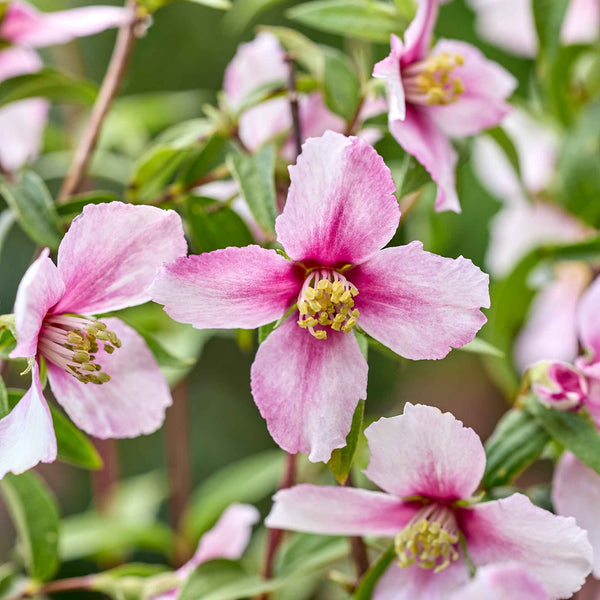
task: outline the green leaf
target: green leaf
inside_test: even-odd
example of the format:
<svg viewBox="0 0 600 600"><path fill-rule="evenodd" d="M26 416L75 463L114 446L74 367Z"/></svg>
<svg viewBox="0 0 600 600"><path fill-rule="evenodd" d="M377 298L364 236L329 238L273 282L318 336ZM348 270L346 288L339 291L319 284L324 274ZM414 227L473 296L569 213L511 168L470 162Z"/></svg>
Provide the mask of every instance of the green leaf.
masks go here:
<svg viewBox="0 0 600 600"><path fill-rule="evenodd" d="M91 589L101 592L117 600L146 600L158 596L179 586L180 581L176 573L165 571L166 566L141 563L129 563L101 573L93 578Z"/></svg>
<svg viewBox="0 0 600 600"><path fill-rule="evenodd" d="M348 539L343 537L319 535L303 533L295 533L282 549L275 563L275 572L277 576L300 576L321 570L334 562L343 558L349 554L350 550Z"/></svg>
<svg viewBox="0 0 600 600"><path fill-rule="evenodd" d="M565 15L569 4L569 0L533 0L533 9L535 24L540 46L540 54L544 54L552 59L560 46L560 34L563 21Z"/></svg>
<svg viewBox="0 0 600 600"><path fill-rule="evenodd" d="M274 79L274 80L263 83L251 89L243 98L237 106L235 111L238 116L249 109L269 99L287 94L286 81L283 79Z"/></svg>
<svg viewBox="0 0 600 600"><path fill-rule="evenodd" d="M582 414L555 410L542 404L533 396L529 396L525 401L525 406L527 410L545 429L552 438L574 454L581 462L600 474L600 434L595 426Z"/></svg>
<svg viewBox="0 0 600 600"><path fill-rule="evenodd" d="M195 539L213 526L223 511L233 502L241 502L254 503L268 496L277 489L283 471L284 455L279 451L268 451L241 460L228 466L207 478L196 490L192 498L191 505L185 518L185 529Z"/></svg>
<svg viewBox="0 0 600 600"><path fill-rule="evenodd" d="M376 584L396 557L394 546L393 545L384 553L383 553L376 563L372 565L363 578L357 588L353 596L353 600L371 600Z"/></svg>
<svg viewBox="0 0 600 600"><path fill-rule="evenodd" d="M263 325L258 328L258 340L259 344L263 343L276 326L277 322L278 321L274 321L266 325Z"/></svg>
<svg viewBox="0 0 600 600"><path fill-rule="evenodd" d="M16 345L16 340L13 332L10 329L6 328L4 329L0 329L0 359L7 359L9 355L14 349Z"/></svg>
<svg viewBox="0 0 600 600"><path fill-rule="evenodd" d="M226 157L226 153L232 148L229 142L225 137L218 135L213 135L207 139L196 148L191 150L186 165L178 179L179 182L188 187L194 184L218 166L224 164Z"/></svg>
<svg viewBox="0 0 600 600"><path fill-rule="evenodd" d="M0 419L6 416L10 412L10 408L8 397L8 393L3 379L0 375Z"/></svg>
<svg viewBox="0 0 600 600"><path fill-rule="evenodd" d="M254 243L254 239L243 219L225 203L198 196L187 196L184 205L185 220L188 225L193 249L196 253L208 252L218 249L234 246L241 247Z"/></svg>
<svg viewBox="0 0 600 600"><path fill-rule="evenodd" d="M342 485L344 485L349 475L359 439L361 434L364 415L364 400L360 400L354 412L350 431L346 438L346 446L342 448L334 449L330 459L328 465L337 481Z"/></svg>
<svg viewBox="0 0 600 600"><path fill-rule="evenodd" d="M275 148L271 143L260 148L254 155L241 154L229 154L228 161L232 174L236 180L252 214L260 227L268 235L273 236L275 232L274 227L276 215L276 197L274 176L275 164Z"/></svg>
<svg viewBox="0 0 600 600"><path fill-rule="evenodd" d="M14 184L4 180L0 180L0 193L10 207L23 231L37 244L56 250L62 237L62 232L56 210L49 192L41 178L32 171L25 171Z"/></svg>
<svg viewBox="0 0 600 600"><path fill-rule="evenodd" d="M494 357L502 358L505 356L504 352L500 350L488 342L478 337L476 337L470 342L457 349L458 350L482 355L486 355Z"/></svg>
<svg viewBox="0 0 600 600"><path fill-rule="evenodd" d="M512 409L506 413L498 423L494 432L486 444L486 468L482 482L485 488L490 488L510 484L524 469L537 460L550 440L550 437L544 427L528 412L518 409Z"/></svg>
<svg viewBox="0 0 600 600"><path fill-rule="evenodd" d="M60 71L50 68L45 68L39 71L6 79L0 83L0 106L16 101L28 98L44 97L56 101L80 102L91 105L95 100L97 93L97 87L91 82L75 79Z"/></svg>
<svg viewBox="0 0 600 600"><path fill-rule="evenodd" d="M54 497L41 478L34 473L30 472L17 476L10 474L6 475L0 483L0 488L13 522L17 531L22 555L27 569L31 577L37 580L44 581L50 579L56 571L59 565L58 550L59 511Z"/></svg>
<svg viewBox="0 0 600 600"><path fill-rule="evenodd" d="M15 216L11 210L4 210L0 215L0 256L2 255L2 251L9 234L15 222Z"/></svg>
<svg viewBox="0 0 600 600"><path fill-rule="evenodd" d="M229 10L233 4L228 0L188 0L188 1L206 6L212 8L223 10Z"/></svg>
<svg viewBox="0 0 600 600"><path fill-rule="evenodd" d="M487 130L485 133L491 137L500 147L509 161L514 170L518 175L521 180L521 172L518 152L512 140L501 127L496 127Z"/></svg>
<svg viewBox="0 0 600 600"><path fill-rule="evenodd" d="M287 12L288 17L304 25L327 32L374 42L389 43L391 33L401 35L409 24L405 16L400 15L394 6L384 2L369 0L319 0L298 5Z"/></svg>
<svg viewBox="0 0 600 600"><path fill-rule="evenodd" d="M120 201L120 197L112 192L100 190L75 195L70 197L69 201L56 205L56 213L62 218L71 220L81 213L86 205L91 204L98 204L116 201Z"/></svg>
<svg viewBox="0 0 600 600"><path fill-rule="evenodd" d="M361 91L359 79L351 67L348 60L342 53L331 48L323 47L323 52L325 59L324 94L325 102L331 111L341 116L348 122L352 120L359 104Z"/></svg>
<svg viewBox="0 0 600 600"><path fill-rule="evenodd" d="M240 33L258 16L264 11L286 0L246 0L234 2L232 8L224 18L224 25L227 31L235 35Z"/></svg>

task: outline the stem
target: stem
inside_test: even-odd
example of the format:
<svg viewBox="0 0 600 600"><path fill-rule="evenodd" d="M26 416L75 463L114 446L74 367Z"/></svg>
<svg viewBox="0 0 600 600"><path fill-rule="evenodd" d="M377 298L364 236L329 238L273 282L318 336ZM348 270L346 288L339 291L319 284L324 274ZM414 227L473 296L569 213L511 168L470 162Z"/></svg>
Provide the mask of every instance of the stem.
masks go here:
<svg viewBox="0 0 600 600"><path fill-rule="evenodd" d="M165 430L168 469L169 495L169 511L172 530L178 532L185 509L188 504L191 492L188 422L188 387L185 378L172 390L173 404L167 414ZM180 566L185 560L185 547L175 547L175 566Z"/></svg>
<svg viewBox="0 0 600 600"><path fill-rule="evenodd" d="M360 580L369 569L369 560L366 546L361 536L349 536L349 541L351 549L351 554L358 580ZM349 487L353 487L353 485L351 473L350 472L344 486Z"/></svg>
<svg viewBox="0 0 600 600"><path fill-rule="evenodd" d="M353 135L355 133L355 129L359 121L360 116L365 100L365 96L361 96L360 100L350 121L348 123L344 135L349 136Z"/></svg>
<svg viewBox="0 0 600 600"><path fill-rule="evenodd" d="M27 598L32 598L47 594L69 591L91 589L93 581L95 576L83 576L49 582L38 587L33 588L29 587L18 593L7 598L6 600L19 600Z"/></svg>
<svg viewBox="0 0 600 600"><path fill-rule="evenodd" d="M103 467L101 470L92 472L92 487L94 504L99 513L104 513L107 509L111 499L117 488L119 477L119 470L118 449L117 440L113 439L96 439L95 444L96 448L103 462Z"/></svg>
<svg viewBox="0 0 600 600"><path fill-rule="evenodd" d="M119 30L114 50L89 120L74 155L73 160L59 195L59 202L64 202L78 189L85 175L91 156L96 145L103 122L117 93L126 70L140 28L141 22L137 15L137 4L135 0L126 0L126 10L129 17Z"/></svg>
<svg viewBox="0 0 600 600"><path fill-rule="evenodd" d="M283 536L284 531L279 529L270 529L268 532L265 559L262 575L266 579L272 578L275 557L279 546ZM293 485L295 476L295 454L286 454L286 465L284 475L278 490L289 488ZM269 600L269 592L257 597L261 600Z"/></svg>
<svg viewBox="0 0 600 600"><path fill-rule="evenodd" d="M302 133L299 112L298 93L296 87L295 61L293 55L286 53L285 60L288 65L289 70L288 75L288 95L292 120L293 126L293 135L296 153L296 157L302 152Z"/></svg>

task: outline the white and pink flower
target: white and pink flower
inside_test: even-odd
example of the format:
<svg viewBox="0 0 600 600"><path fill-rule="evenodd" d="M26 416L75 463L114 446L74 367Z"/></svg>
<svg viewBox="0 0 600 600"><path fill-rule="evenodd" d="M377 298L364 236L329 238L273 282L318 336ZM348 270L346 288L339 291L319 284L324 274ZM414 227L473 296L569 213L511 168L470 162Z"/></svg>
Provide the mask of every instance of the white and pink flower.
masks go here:
<svg viewBox="0 0 600 600"><path fill-rule="evenodd" d="M432 407L406 404L403 415L380 419L365 430L372 456L364 474L384 492L338 487L299 485L276 493L272 511L265 521L269 527L330 535L371 536L393 538L398 559L386 572L378 583L373 596L374 600L445 600L469 581L469 564L479 567L512 561L543 585L546 594L553 598L567 598L581 587L591 569L592 550L585 531L577 526L574 519L557 516L532 504L525 495L515 494L500 500L481 502L472 497L478 487L485 468L485 451L477 434L450 415ZM475 589L483 583L475 581Z"/></svg>
<svg viewBox="0 0 600 600"><path fill-rule="evenodd" d="M143 338L129 326L116 317L97 318L92 316L147 302L150 298L147 289L160 265L186 253L186 244L180 218L175 212L114 202L109 204L88 205L74 221L59 247L57 266L51 261L47 248L26 272L19 286L14 311L17 345L10 358L29 358L31 363L32 386L12 411L0 421L0 477L9 472L20 473L40 462L50 462L56 459L56 441L51 416L40 384L39 363L43 360L47 368L47 377L54 396L78 427L99 438L132 437L153 432L162 424L166 408L172 403L169 388Z"/></svg>

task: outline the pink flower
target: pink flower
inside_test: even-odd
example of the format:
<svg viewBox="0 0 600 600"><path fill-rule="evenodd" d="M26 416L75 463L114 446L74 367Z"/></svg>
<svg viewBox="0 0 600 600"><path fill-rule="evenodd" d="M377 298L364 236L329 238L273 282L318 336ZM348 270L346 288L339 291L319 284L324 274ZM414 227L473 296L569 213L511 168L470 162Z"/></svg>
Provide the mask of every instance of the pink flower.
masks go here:
<svg viewBox="0 0 600 600"><path fill-rule="evenodd" d="M87 7L49 13L41 13L26 2L15 0L9 2L4 16L0 18L0 39L13 44L0 52L0 82L8 78L38 71L44 65L35 51L30 48L66 43L76 37L85 36L122 24L127 16L123 8L107 6ZM15 102L0 108L0 166L7 171L15 171L37 156L40 150L43 132L47 119L50 104L46 99L35 98Z"/></svg>
<svg viewBox="0 0 600 600"><path fill-rule="evenodd" d="M173 319L202 328L255 328L283 318L282 322L260 346L250 375L253 397L275 441L288 452L309 452L311 461L326 461L334 448L343 447L357 401L366 396L367 365L352 330L356 325L394 351L410 359L441 359L453 348L469 342L486 320L479 308L489 306L488 277L465 258L447 259L423 251L421 242L382 250L397 230L400 215L390 171L372 147L358 138L350 138L328 131L322 137L307 140L296 165L290 167L291 183L284 211L276 220L277 238L289 258L261 247L229 248L198 256L182 257L160 269L151 294Z"/></svg>
<svg viewBox="0 0 600 600"><path fill-rule="evenodd" d="M213 528L204 534L193 557L184 565L176 571L177 578L183 583L200 564L219 558L233 560L239 559L243 553L250 539L253 525L259 521L259 513L255 507L245 504L231 504L223 513ZM176 588L152 598L152 600L176 600L180 588Z"/></svg>
<svg viewBox="0 0 600 600"><path fill-rule="evenodd" d="M274 498L274 506L266 521L268 527L333 535L361 535L394 538L398 562L388 569L376 587L373 600L442 600L467 582L469 577L468 560L477 567L513 561L542 583L547 594L554 598L566 598L580 588L591 568L592 550L585 531L576 526L574 519L556 516L534 505L523 494L514 494L501 500L479 503L472 496L479 484L485 468L485 451L477 434L450 415L432 407L407 404L401 416L380 419L365 430L372 456L364 474L385 491L381 492L349 488L308 485L300 485L278 492Z"/></svg>
<svg viewBox="0 0 600 600"><path fill-rule="evenodd" d="M570 410L577 411L582 407L588 396L589 388L586 378L572 366L567 363L559 362L542 361L532 365L528 371L532 383L531 386L539 401L549 407L559 410Z"/></svg>
<svg viewBox="0 0 600 600"><path fill-rule="evenodd" d="M538 51L538 42L533 13L532 0L468 0L477 17L476 27L480 37L514 54L532 58L536 56ZM600 4L595 0L571 0L562 25L561 34L561 40L564 45L584 43L590 43L598 39L598 33L600 25Z"/></svg>
<svg viewBox="0 0 600 600"><path fill-rule="evenodd" d="M40 384L38 365L42 358L47 366L48 381L55 397L78 427L99 438L136 436L154 431L162 424L166 407L172 403L169 388L144 340L137 332L117 318L110 317L99 320L92 316L144 303L150 299L146 290L160 264L186 252L186 246L180 219L175 212L152 208L115 203L86 206L81 216L74 220L58 249L58 267L51 262L47 248L25 273L18 290L15 306L17 345L10 357L32 359L32 386L11 413L0 421L0 477L9 471L20 473L40 462L52 462L56 456L56 444L51 417Z"/></svg>
<svg viewBox="0 0 600 600"><path fill-rule="evenodd" d="M496 125L508 114L510 107L505 101L516 86L516 80L500 66L486 59L477 48L461 41L441 40L430 50L432 33L437 17L439 0L419 0L417 15L405 33L404 44L396 35L391 38L391 54L376 65L373 74L387 82L389 95L389 127L392 134L407 153L413 155L427 170L438 187L436 210L450 210L461 212L455 184L455 171L457 156L448 136L465 137Z"/></svg>

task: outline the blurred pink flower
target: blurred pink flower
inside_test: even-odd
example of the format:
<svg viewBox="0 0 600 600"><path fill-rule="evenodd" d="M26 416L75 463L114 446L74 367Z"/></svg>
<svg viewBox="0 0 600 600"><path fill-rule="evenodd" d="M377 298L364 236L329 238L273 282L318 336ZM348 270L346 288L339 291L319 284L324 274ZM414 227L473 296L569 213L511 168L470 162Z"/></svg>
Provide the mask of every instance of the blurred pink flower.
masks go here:
<svg viewBox="0 0 600 600"><path fill-rule="evenodd" d="M381 250L396 232L400 215L390 171L368 142L329 131L321 137L307 140L295 166L289 167L291 181L286 206L276 222L277 238L290 260L275 251L253 246L220 250L211 253L180 258L160 269L152 289L152 296L173 319L201 328L255 328L283 318L282 322L259 347L250 377L253 397L275 441L288 452L309 452L311 461L326 461L334 448L343 447L358 399L366 397L367 365L352 330L357 324L366 332L402 356L412 359L441 359L452 349L471 341L486 319L478 308L489 306L488 277L467 259L447 259L424 251L420 242Z"/></svg>
<svg viewBox="0 0 600 600"><path fill-rule="evenodd" d="M427 170L438 187L436 210L449 210L461 212L455 184L455 169L458 157L448 137L462 137L472 135L486 128L495 126L509 113L510 107L505 101L516 87L517 81L500 66L486 59L478 49L462 41L441 40L430 50L432 34L438 13L439 0L419 0L417 14L405 34L404 43L394 34L391 39L391 54L376 65L373 74L387 82L389 95L389 127L392 134L407 153L413 155Z"/></svg>
<svg viewBox="0 0 600 600"><path fill-rule="evenodd" d="M123 8L107 6L85 7L43 14L27 3L19 0L11 0L0 20L0 39L12 45L0 51L0 82L8 78L38 71L44 65L33 48L65 43L75 38L96 33L108 28L122 25L127 15ZM15 171L38 155L50 105L47 100L35 98L10 103L0 109L0 167L8 171Z"/></svg>
<svg viewBox="0 0 600 600"><path fill-rule="evenodd" d="M214 527L203 535L194 556L184 565L176 571L177 578L183 583L200 564L219 558L233 560L239 559L247 546L252 532L252 526L259 521L259 512L255 507L245 504L232 504L223 513ZM176 588L152 598L152 600L176 600L180 589Z"/></svg>
<svg viewBox="0 0 600 600"><path fill-rule="evenodd" d="M41 461L50 462L56 458L56 443L50 412L42 394L38 366L42 357L47 367L48 381L55 397L78 427L99 438L118 437L133 437L155 431L162 424L166 407L172 403L169 388L143 338L133 329L117 318L111 317L99 320L92 316L144 303L150 299L147 289L160 265L187 252L180 218L174 211L114 203L86 206L81 216L76 218L61 242L58 252L58 267L51 262L47 248L26 272L19 286L15 306L17 345L10 357L32 359L32 386L13 410L0 421L0 477L8 472L21 473Z"/></svg>
<svg viewBox="0 0 600 600"><path fill-rule="evenodd" d="M479 484L485 468L485 451L477 434L448 413L443 414L435 407L406 404L403 415L380 419L365 430L372 456L364 474L385 492L349 488L303 485L280 491L274 497L274 506L266 521L268 527L332 535L361 535L394 538L398 562L390 567L378 583L373 596L374 600L445 600L469 579L469 562L478 567L512 560L543 584L547 594L554 598L566 598L580 588L591 568L592 550L585 531L576 525L574 519L557 516L532 504L526 496L517 493L500 500L481 502L472 497Z"/></svg>
<svg viewBox="0 0 600 600"><path fill-rule="evenodd" d="M481 38L511 53L531 58L536 57L538 50L538 43L533 14L532 0L467 0L476 14L476 28ZM600 3L596 0L571 0L562 25L561 40L564 45L594 42L598 38L600 25Z"/></svg>
<svg viewBox="0 0 600 600"><path fill-rule="evenodd" d="M531 386L539 401L549 407L559 410L568 410L577 411L584 405L589 393L589 387L586 378L573 366L564 362L540 361L530 366L528 371L531 382Z"/></svg>

